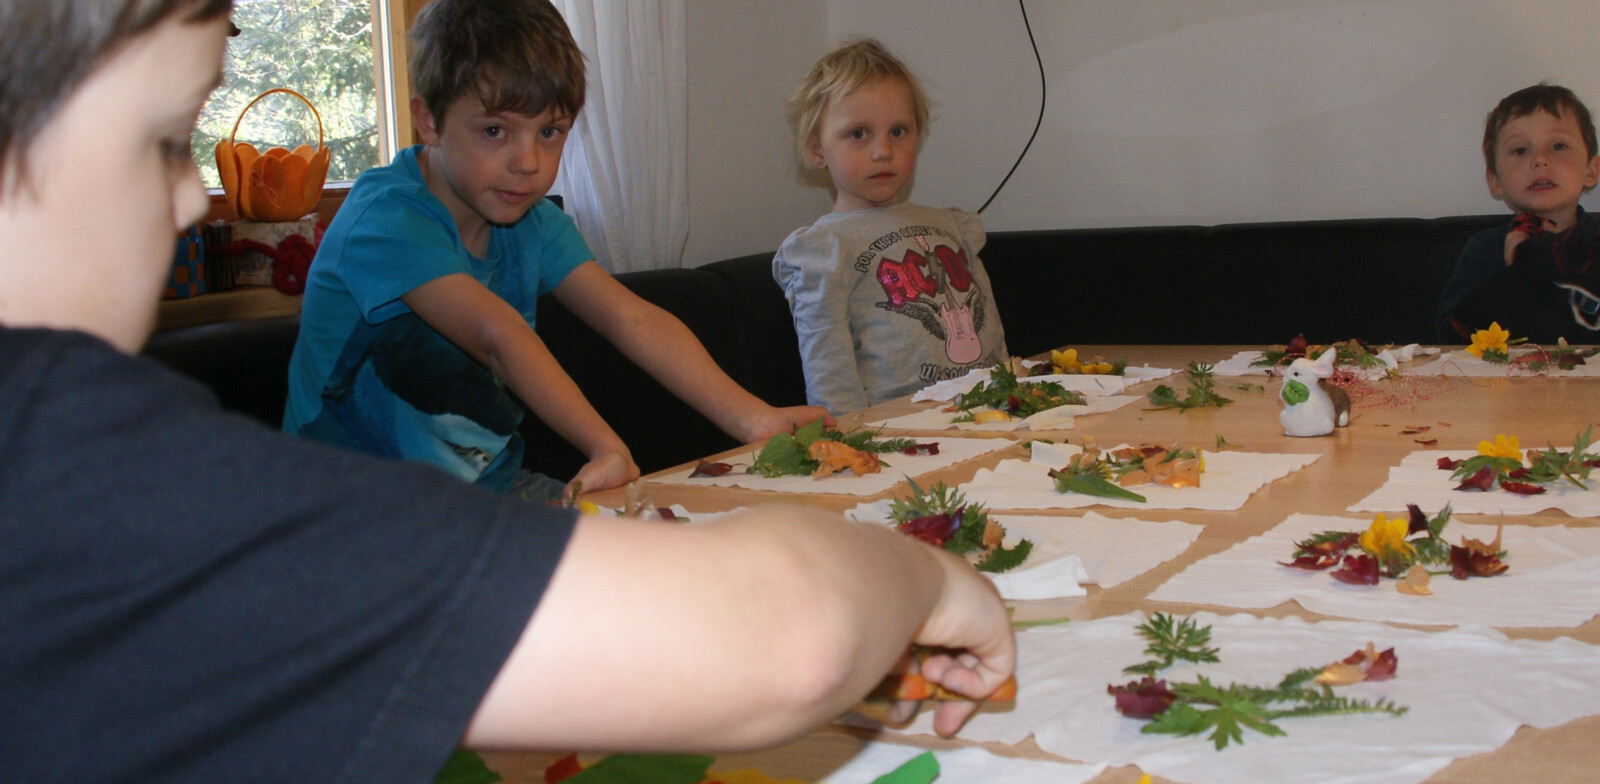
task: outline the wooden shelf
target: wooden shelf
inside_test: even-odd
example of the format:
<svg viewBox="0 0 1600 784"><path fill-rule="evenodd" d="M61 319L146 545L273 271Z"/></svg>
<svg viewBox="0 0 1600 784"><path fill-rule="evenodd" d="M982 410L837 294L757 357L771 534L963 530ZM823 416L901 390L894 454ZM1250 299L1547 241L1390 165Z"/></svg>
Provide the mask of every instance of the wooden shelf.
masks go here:
<svg viewBox="0 0 1600 784"><path fill-rule="evenodd" d="M228 321L265 318L299 313L302 297L286 295L269 286L245 286L226 291L203 294L190 298L163 300L160 304L157 331Z"/></svg>

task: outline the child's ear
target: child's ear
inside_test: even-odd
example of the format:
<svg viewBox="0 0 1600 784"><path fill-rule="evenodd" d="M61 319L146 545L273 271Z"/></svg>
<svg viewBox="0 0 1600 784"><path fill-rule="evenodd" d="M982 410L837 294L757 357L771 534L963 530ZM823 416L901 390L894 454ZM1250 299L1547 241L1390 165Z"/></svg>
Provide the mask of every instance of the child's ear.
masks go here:
<svg viewBox="0 0 1600 784"><path fill-rule="evenodd" d="M410 99L409 107L412 120L412 126L415 132L424 145L431 146L437 146L439 139L439 131L435 115L427 107L423 97L414 95Z"/></svg>
<svg viewBox="0 0 1600 784"><path fill-rule="evenodd" d="M825 160L822 153L819 136L813 132L806 145L806 162L813 167L819 169L826 169Z"/></svg>
<svg viewBox="0 0 1600 784"><path fill-rule="evenodd" d="M1504 189L1495 172L1491 167L1486 170L1486 181L1491 197L1497 200L1504 201Z"/></svg>
<svg viewBox="0 0 1600 784"><path fill-rule="evenodd" d="M1593 155L1589 160L1586 169L1584 184L1585 190L1595 187L1600 181L1600 155Z"/></svg>

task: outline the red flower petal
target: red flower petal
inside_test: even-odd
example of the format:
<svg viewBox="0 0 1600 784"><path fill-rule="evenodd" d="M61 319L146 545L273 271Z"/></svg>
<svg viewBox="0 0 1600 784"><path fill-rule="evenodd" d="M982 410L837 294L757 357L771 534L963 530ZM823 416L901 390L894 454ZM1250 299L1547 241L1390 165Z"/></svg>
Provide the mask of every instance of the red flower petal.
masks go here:
<svg viewBox="0 0 1600 784"><path fill-rule="evenodd" d="M1480 552L1470 547L1451 546L1450 556L1452 577L1459 580L1465 580L1470 576L1489 577L1498 575L1508 570L1509 566L1501 561L1496 554Z"/></svg>
<svg viewBox="0 0 1600 784"><path fill-rule="evenodd" d="M1364 554L1356 556L1345 556L1341 568L1331 573L1334 578L1344 583L1356 585L1376 585L1379 581L1379 571L1377 561L1370 556Z"/></svg>
<svg viewBox="0 0 1600 784"><path fill-rule="evenodd" d="M1467 490L1474 489L1487 491L1492 488L1495 477L1495 472L1491 467L1486 465L1470 477L1464 480L1454 489L1459 490Z"/></svg>
<svg viewBox="0 0 1600 784"><path fill-rule="evenodd" d="M1296 558L1291 562L1278 562L1280 566L1315 571L1324 570L1338 564L1340 559L1336 556L1303 555Z"/></svg>
<svg viewBox="0 0 1600 784"><path fill-rule="evenodd" d="M1509 482L1501 481L1500 487L1509 492L1522 495L1535 495L1544 493L1547 490L1541 486L1533 484L1520 482Z"/></svg>
<svg viewBox="0 0 1600 784"><path fill-rule="evenodd" d="M1107 687L1107 693L1114 696L1118 712L1127 717L1139 719L1149 719L1166 710L1176 699L1176 695L1167 688L1164 680L1157 680L1147 675L1142 680L1131 682L1123 686L1111 685Z"/></svg>
<svg viewBox="0 0 1600 784"><path fill-rule="evenodd" d="M1396 675L1397 665L1397 657L1392 647L1378 654L1371 664L1366 668L1366 681L1380 681L1392 679Z"/></svg>
<svg viewBox="0 0 1600 784"><path fill-rule="evenodd" d="M941 547L946 543L959 527L963 508L952 513L943 513L926 515L908 520L898 524L896 528L901 532L937 547Z"/></svg>
<svg viewBox="0 0 1600 784"><path fill-rule="evenodd" d="M1408 530L1406 536L1408 537L1416 533L1428 531L1428 519L1420 509L1420 507L1414 504L1408 504L1407 507L1409 518Z"/></svg>
<svg viewBox="0 0 1600 784"><path fill-rule="evenodd" d="M916 443L901 450L902 453L908 455L939 455L939 442L926 442L924 443Z"/></svg>
<svg viewBox="0 0 1600 784"><path fill-rule="evenodd" d="M570 754L552 763L544 772L544 783L549 784L557 784L581 772L582 768L575 754Z"/></svg>
<svg viewBox="0 0 1600 784"><path fill-rule="evenodd" d="M1440 457L1437 462L1437 467L1441 470L1448 470L1453 471L1457 467L1458 467L1461 461L1457 460L1453 460L1447 457Z"/></svg>
<svg viewBox="0 0 1600 784"><path fill-rule="evenodd" d="M689 476L691 477L715 477L724 475L730 472L733 468L730 464L722 462L710 462L701 460Z"/></svg>
<svg viewBox="0 0 1600 784"><path fill-rule="evenodd" d="M1414 439L1415 443L1422 445L1429 446L1433 446L1437 444L1437 439Z"/></svg>

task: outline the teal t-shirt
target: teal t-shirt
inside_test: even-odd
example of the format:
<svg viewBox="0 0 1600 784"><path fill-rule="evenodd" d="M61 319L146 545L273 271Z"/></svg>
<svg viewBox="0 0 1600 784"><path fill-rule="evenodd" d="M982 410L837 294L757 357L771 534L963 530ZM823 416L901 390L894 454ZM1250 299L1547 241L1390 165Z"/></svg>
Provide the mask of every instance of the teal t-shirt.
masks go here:
<svg viewBox="0 0 1600 784"><path fill-rule="evenodd" d="M386 456L429 463L465 480L503 491L521 465L524 446L516 430L526 409L497 377L419 319L399 298L419 285L449 274L469 274L515 308L532 327L538 296L554 289L575 267L593 258L573 221L551 202L542 200L514 225L494 227L485 259L468 253L445 206L429 193L417 164L417 147L401 151L391 164L362 173L324 235L310 270L301 311L299 336L290 363L288 400L283 426L286 432Z"/></svg>

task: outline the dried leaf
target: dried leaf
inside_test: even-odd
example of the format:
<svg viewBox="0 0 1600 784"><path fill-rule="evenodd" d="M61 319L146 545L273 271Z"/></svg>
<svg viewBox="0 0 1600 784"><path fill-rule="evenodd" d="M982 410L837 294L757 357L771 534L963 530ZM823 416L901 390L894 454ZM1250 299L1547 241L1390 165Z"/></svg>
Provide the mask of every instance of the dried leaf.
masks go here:
<svg viewBox="0 0 1600 784"><path fill-rule="evenodd" d="M808 456L819 463L818 468L813 472L813 476L820 477L832 475L848 469L855 477L881 471L880 462L876 454L853 448L840 442L828 440L816 440L807 449Z"/></svg>
<svg viewBox="0 0 1600 784"><path fill-rule="evenodd" d="M1486 543L1463 536L1461 546L1451 546L1450 558L1452 578L1464 580L1470 577L1489 577L1502 574L1510 567L1499 559L1503 526L1497 528L1497 535L1492 542Z"/></svg>
<svg viewBox="0 0 1600 784"><path fill-rule="evenodd" d="M723 462L712 462L701 460L696 466L689 476L692 477L715 477L724 475L730 472L733 468L730 464Z"/></svg>

